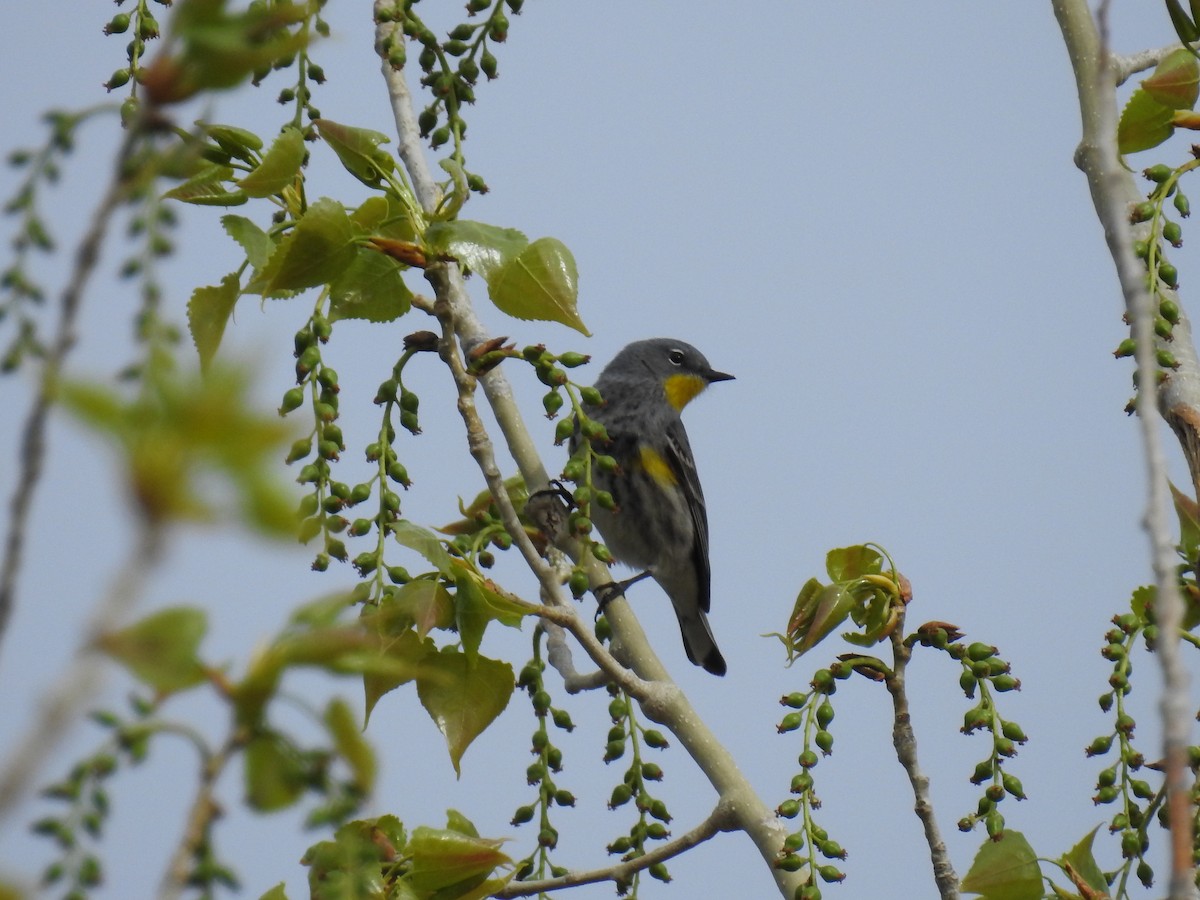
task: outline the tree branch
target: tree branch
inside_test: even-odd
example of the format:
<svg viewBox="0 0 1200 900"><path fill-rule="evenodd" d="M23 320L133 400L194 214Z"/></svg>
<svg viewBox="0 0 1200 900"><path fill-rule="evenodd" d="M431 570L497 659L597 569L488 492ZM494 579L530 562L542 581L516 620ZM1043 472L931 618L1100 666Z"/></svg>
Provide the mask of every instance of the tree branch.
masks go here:
<svg viewBox="0 0 1200 900"><path fill-rule="evenodd" d="M140 523L138 537L128 559L118 572L93 613L73 662L61 673L39 705L37 719L0 771L0 820L10 813L37 780L39 771L82 710L99 692L106 670L105 661L93 647L100 636L120 624L125 612L138 602L149 574L157 564L162 552L162 533L148 524Z"/></svg>
<svg viewBox="0 0 1200 900"><path fill-rule="evenodd" d="M22 429L19 457L20 461L10 505L10 513L3 560L0 564L0 642L1 646L15 603L15 595L34 496L41 479L45 457L45 434L48 415L65 361L76 341L76 324L85 289L95 269L111 217L125 198L128 185L127 161L139 134L139 124L132 123L116 156L116 170L93 215L91 225L79 244L70 278L61 295L55 337L43 364L39 387Z"/></svg>
<svg viewBox="0 0 1200 900"><path fill-rule="evenodd" d="M661 665L627 603L619 597L605 608L616 640L642 681L638 683L625 669L618 683L633 680L638 690L631 690L647 716L671 730L717 790L721 802L734 811L738 826L748 833L771 870L782 896L792 897L803 876L775 868L787 830L759 798L730 755L704 723ZM549 480L535 445L523 421L500 366L478 379L508 447L531 493L545 486ZM437 189L424 162L409 90L402 71L394 70L385 58L382 67L398 129L400 153L417 194L427 211L436 205ZM431 281L437 293L437 304L443 304L464 354L488 337L472 307L457 266L433 268ZM607 652L597 658L587 643L595 640L589 629L581 628L572 606L547 607L547 618L554 619L565 610L572 618L560 623L572 631L605 672ZM404 40L401 30L380 13L391 4L375 0L377 48L389 41ZM591 559L588 572L593 584L609 580L606 569ZM492 491L499 506L505 493ZM549 571L548 567L538 565L534 572Z"/></svg>
<svg viewBox="0 0 1200 900"><path fill-rule="evenodd" d="M1142 199L1128 171L1122 167L1115 140L1117 123L1115 87L1119 73L1084 0L1053 0L1053 6L1069 55L1076 82L1082 121L1082 138L1075 159L1087 178L1096 211L1115 264L1135 342L1139 389L1136 402L1146 466L1148 502L1143 524L1148 533L1157 592L1154 612L1160 633L1156 648L1164 682L1161 703L1166 781L1172 842L1171 898L1195 897L1192 856L1193 826L1185 765L1191 718L1187 672L1177 651L1183 606L1175 566L1175 548L1168 523L1170 504L1164 452L1155 420L1155 403L1179 438L1190 468L1194 487L1200 483L1200 367L1186 317L1174 327L1170 350L1181 366L1167 375L1156 393L1146 388L1160 377L1155 353L1159 346L1153 330L1155 306L1143 283L1144 269L1132 253L1135 234L1129 222L1129 207Z"/></svg>
<svg viewBox="0 0 1200 900"><path fill-rule="evenodd" d="M912 652L905 644L903 637L904 616L901 612L900 620L890 635L894 658L892 670L885 680L887 689L892 698L894 711L893 741L898 761L906 771L913 789L915 801L914 810L922 824L930 851L935 880L942 900L955 900L958 896L958 879L940 831L929 795L929 777L923 773L918 762L916 737L912 727L905 685L906 668Z"/></svg>
<svg viewBox="0 0 1200 900"><path fill-rule="evenodd" d="M714 837L718 832L737 829L736 817L726 804L718 804L711 814L698 825L680 837L657 846L643 855L609 866L581 872L570 872L560 877L533 881L515 882L491 895L497 898L517 898L605 881L628 882L634 874L679 855Z"/></svg>

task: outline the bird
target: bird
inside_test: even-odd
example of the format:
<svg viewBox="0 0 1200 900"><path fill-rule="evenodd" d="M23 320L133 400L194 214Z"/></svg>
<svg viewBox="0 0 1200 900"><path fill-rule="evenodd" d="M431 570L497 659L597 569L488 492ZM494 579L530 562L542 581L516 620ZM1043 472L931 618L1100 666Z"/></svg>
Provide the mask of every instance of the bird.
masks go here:
<svg viewBox="0 0 1200 900"><path fill-rule="evenodd" d="M704 497L688 437L680 415L685 406L712 383L733 380L734 376L714 369L699 349L678 339L654 338L627 344L602 371L594 386L601 396L600 404L584 404L584 414L603 425L609 441L596 449L617 461L613 472L594 465L592 476L595 489L610 492L614 502L611 509L592 503L592 520L608 548L619 562L644 571L597 594L601 605L645 577L653 578L669 597L678 619L688 660L715 675L723 676L728 669L708 623L711 589L708 521ZM573 453L581 439L577 435L572 442Z"/></svg>

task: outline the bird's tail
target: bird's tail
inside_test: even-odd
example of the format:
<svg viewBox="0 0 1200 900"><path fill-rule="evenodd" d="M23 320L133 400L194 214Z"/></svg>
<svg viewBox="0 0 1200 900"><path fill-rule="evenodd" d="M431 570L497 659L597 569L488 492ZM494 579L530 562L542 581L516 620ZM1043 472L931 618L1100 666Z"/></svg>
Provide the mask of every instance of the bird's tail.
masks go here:
<svg viewBox="0 0 1200 900"><path fill-rule="evenodd" d="M717 645L704 611L697 609L686 613L677 613L681 629L684 646L688 659L694 664L700 666L712 674L722 676L726 674L727 668L726 663Z"/></svg>

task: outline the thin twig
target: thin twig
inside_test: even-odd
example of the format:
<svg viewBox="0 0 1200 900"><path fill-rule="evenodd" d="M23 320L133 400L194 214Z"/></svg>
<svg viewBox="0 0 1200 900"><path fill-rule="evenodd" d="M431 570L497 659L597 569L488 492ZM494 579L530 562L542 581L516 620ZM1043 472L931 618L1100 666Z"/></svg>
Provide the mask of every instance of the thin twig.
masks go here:
<svg viewBox="0 0 1200 900"><path fill-rule="evenodd" d="M912 726L906 691L906 668L912 653L903 641L903 613L890 637L894 659L892 669L885 681L887 689L892 698L894 711L893 740L897 758L907 774L914 793L914 810L923 827L931 858L935 880L941 899L952 900L958 897L958 879L939 828L929 794L929 777L921 770L917 757L917 742Z"/></svg>
<svg viewBox="0 0 1200 900"><path fill-rule="evenodd" d="M186 820L183 834L169 862L158 893L158 900L174 900L182 895L187 886L188 880L196 865L197 855L206 841L210 825L221 813L220 807L215 798L216 783L237 751L241 748L243 741L232 735L217 752L205 756L197 791Z"/></svg>
<svg viewBox="0 0 1200 900"><path fill-rule="evenodd" d="M1196 897L1192 856L1193 820L1185 762L1191 721L1187 673L1178 653L1182 609L1169 518L1170 503L1165 459L1155 413L1160 408L1182 442L1195 483L1199 483L1196 453L1200 370L1186 320L1174 329L1171 350L1180 365L1156 391L1150 389L1159 379L1154 330L1155 306L1144 284L1144 268L1133 254L1134 235L1128 213L1131 204L1141 199L1127 170L1123 169L1116 145L1115 83L1118 76L1103 37L1104 18L1098 28L1084 0L1054 0L1053 4L1074 70L1080 103L1083 135L1075 160L1087 176L1096 211L1116 267L1135 342L1139 385L1136 404L1145 459L1148 497L1143 525L1148 534L1157 593L1154 611L1159 630L1156 652L1164 680L1160 706L1163 723L1164 762L1172 845L1171 900ZM1101 4L1100 15L1105 15L1107 3Z"/></svg>
<svg viewBox="0 0 1200 900"><path fill-rule="evenodd" d="M15 604L17 582L22 563L33 500L44 468L46 444L45 436L47 419L59 378L67 357L77 340L76 325L84 292L95 269L111 218L126 196L128 185L127 161L139 135L137 125L131 125L117 154L116 168L111 181L93 214L91 225L79 244L69 279L61 295L55 337L43 364L38 390L23 424L15 484L10 502L10 513L3 560L0 564L0 645L2 645Z"/></svg>
<svg viewBox="0 0 1200 900"><path fill-rule="evenodd" d="M1114 74L1116 87L1124 84L1132 75L1157 66L1166 56L1175 51L1182 48L1182 44L1176 43L1155 49L1146 49L1129 55L1113 57Z"/></svg>
<svg viewBox="0 0 1200 900"><path fill-rule="evenodd" d="M93 647L97 639L120 624L125 615L140 599L148 576L161 558L161 532L149 524L141 523L138 536L126 562L118 571L107 591L93 612L74 660L58 677L39 705L37 718L0 771L0 821L12 811L22 798L36 783L39 771L81 712L98 694L108 667Z"/></svg>
<svg viewBox="0 0 1200 900"><path fill-rule="evenodd" d="M675 839L657 846L643 855L608 866L581 872L570 872L560 877L533 881L513 882L491 896L498 898L513 898L529 896L589 884L607 881L626 883L638 872L688 851L723 831L736 829L736 818L726 806L719 804L711 814L697 826Z"/></svg>

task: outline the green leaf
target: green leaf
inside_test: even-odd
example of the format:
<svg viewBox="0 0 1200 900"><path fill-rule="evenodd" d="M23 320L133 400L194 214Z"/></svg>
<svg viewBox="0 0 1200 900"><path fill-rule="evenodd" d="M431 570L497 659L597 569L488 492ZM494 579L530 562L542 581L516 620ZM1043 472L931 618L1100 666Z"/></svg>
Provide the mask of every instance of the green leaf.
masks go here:
<svg viewBox="0 0 1200 900"><path fill-rule="evenodd" d="M227 184L233 177L233 170L229 167L214 164L206 167L179 185L163 193L163 199L174 199L195 205L213 205L230 206L241 205L247 202L248 196L244 191L231 189Z"/></svg>
<svg viewBox="0 0 1200 900"><path fill-rule="evenodd" d="M468 198L470 192L466 172L461 163L450 157L439 160L440 167L450 175L454 188L443 199L437 211L438 217L444 220L451 220L455 218Z"/></svg>
<svg viewBox="0 0 1200 900"><path fill-rule="evenodd" d="M1185 559L1194 564L1197 560L1200 547L1200 506L1189 496L1178 490L1172 483L1170 486L1175 508L1180 526L1180 544Z"/></svg>
<svg viewBox="0 0 1200 900"><path fill-rule="evenodd" d="M425 246L430 255L439 255L452 257L483 277L488 279L514 260L529 244L527 237L517 229L503 228L469 220L458 220L446 222L434 222L428 228L424 236Z"/></svg>
<svg viewBox="0 0 1200 900"><path fill-rule="evenodd" d="M1021 832L1006 830L998 841L986 838L961 885L963 891L982 895L988 900L1042 900L1042 879L1035 852Z"/></svg>
<svg viewBox="0 0 1200 900"><path fill-rule="evenodd" d="M509 664L480 656L470 661L465 654L453 648L444 648L441 652L427 658L417 679L419 699L445 738L452 763L457 774L461 774L460 761L464 752L477 736L485 730L506 707L515 687L514 672Z"/></svg>
<svg viewBox="0 0 1200 900"><path fill-rule="evenodd" d="M407 520L401 520L389 526L395 538L401 544L417 552L438 569L441 574L451 578L454 578L454 569L450 557L439 538L431 531Z"/></svg>
<svg viewBox="0 0 1200 900"><path fill-rule="evenodd" d="M879 574L882 570L883 556L875 549L867 545L854 545L847 547L833 549L827 554L826 561L827 573L833 582L847 582L869 574Z"/></svg>
<svg viewBox="0 0 1200 900"><path fill-rule="evenodd" d="M1200 31L1189 17L1177 0L1166 0L1169 16L1180 40L1185 44L1195 42L1200 35Z"/></svg>
<svg viewBox="0 0 1200 900"><path fill-rule="evenodd" d="M207 630L207 617L203 610L186 607L176 607L157 612L126 628L104 634L96 640L99 648L126 667L134 676L162 694L178 691L198 684L205 679L204 667L197 655L199 645Z"/></svg>
<svg viewBox="0 0 1200 900"><path fill-rule="evenodd" d="M187 317L189 330L199 356L202 372L207 370L219 347L226 325L240 294L240 285L236 272L223 277L220 285L202 287L195 289L187 305Z"/></svg>
<svg viewBox="0 0 1200 900"><path fill-rule="evenodd" d="M1180 110L1194 108L1200 88L1200 64L1189 50L1181 48L1171 52L1160 62L1151 76L1141 82L1141 88L1154 100L1167 108Z"/></svg>
<svg viewBox="0 0 1200 900"><path fill-rule="evenodd" d="M251 739L244 750L244 779L245 799L248 807L261 812L269 812L285 808L295 803L304 792L307 776L303 762L295 748L281 736L273 732L264 732Z"/></svg>
<svg viewBox="0 0 1200 900"><path fill-rule="evenodd" d="M420 892L435 891L481 876L487 877L497 866L511 864L509 857L499 851L502 841L469 836L453 829L437 829L420 826L413 830L406 849L412 860L410 868L404 879Z"/></svg>
<svg viewBox="0 0 1200 900"><path fill-rule="evenodd" d="M807 600L794 616L789 625L789 634L795 642L795 652L803 654L816 645L845 621L856 604L855 594L841 585L835 584L820 586L814 594L808 582L803 589L796 603L799 608L803 597Z"/></svg>
<svg viewBox="0 0 1200 900"><path fill-rule="evenodd" d="M302 132L293 126L286 126L276 138L258 166L238 182L239 187L251 197L262 198L278 194L293 184L303 162L306 151Z"/></svg>
<svg viewBox="0 0 1200 900"><path fill-rule="evenodd" d="M263 140L255 133L239 127L219 124L207 123L201 120L194 123L206 134L211 138L227 153L234 157L252 163L255 153L263 147Z"/></svg>
<svg viewBox="0 0 1200 900"><path fill-rule="evenodd" d="M232 239L237 242L244 252L247 260L254 269L261 269L270 258L275 248L275 241L253 221L243 216L229 214L221 218L222 226Z"/></svg>
<svg viewBox="0 0 1200 900"><path fill-rule="evenodd" d="M401 267L394 259L373 250L360 247L353 262L330 284L331 300L329 318L332 322L344 319L362 319L374 322L391 322L409 312L412 295L401 276Z"/></svg>
<svg viewBox="0 0 1200 900"><path fill-rule="evenodd" d="M383 602L394 605L397 612L415 627L418 635L423 639L433 628L444 629L449 627L455 622L455 602L440 580L425 578L418 578L407 583L398 590L393 598Z"/></svg>
<svg viewBox="0 0 1200 900"><path fill-rule="evenodd" d="M383 658L401 664L396 671L367 671L363 676L365 715L367 720L381 697L403 684L421 676L424 672L424 665L427 660L438 655L433 641L418 635L407 622L393 614L392 610L383 609L367 619L379 633L378 653Z"/></svg>
<svg viewBox="0 0 1200 900"><path fill-rule="evenodd" d="M521 251L515 258L487 277L490 298L501 311L516 318L559 322L590 337L590 333L577 313L578 277L574 259L567 247L555 238L540 238Z"/></svg>
<svg viewBox="0 0 1200 900"><path fill-rule="evenodd" d="M353 775L355 785L364 794L370 794L374 786L377 770L377 763L373 748L362 736L362 732L348 704L342 698L333 698L326 709L324 720L338 754L345 760Z"/></svg>
<svg viewBox="0 0 1200 900"><path fill-rule="evenodd" d="M352 264L357 254L356 231L341 204L327 198L323 198L311 205L289 234L281 240L275 252L247 288L248 292L259 293L265 297L274 296L289 290L299 290L327 283L337 278Z"/></svg>
<svg viewBox="0 0 1200 900"><path fill-rule="evenodd" d="M1097 897L1107 895L1109 887L1102 871L1093 854L1092 845L1096 834L1100 826L1096 826L1074 847L1059 861L1065 871L1070 867L1069 877L1074 881L1080 879L1096 892Z"/></svg>
<svg viewBox="0 0 1200 900"><path fill-rule="evenodd" d="M388 136L377 131L343 125L327 119L316 119L313 123L320 135L336 154L344 167L356 178L368 186L376 188L383 186L385 182L384 175L389 174L395 169L395 161L390 153L380 148L381 144L389 143Z"/></svg>
<svg viewBox="0 0 1200 900"><path fill-rule="evenodd" d="M1173 133L1172 119L1173 113L1171 109L1155 100L1144 90L1139 89L1133 93L1122 112L1118 126L1118 150L1123 155L1152 148L1166 141Z"/></svg>
<svg viewBox="0 0 1200 900"><path fill-rule="evenodd" d="M287 896L284 882L281 882L267 890L264 894L260 896L259 900L287 900Z"/></svg>

